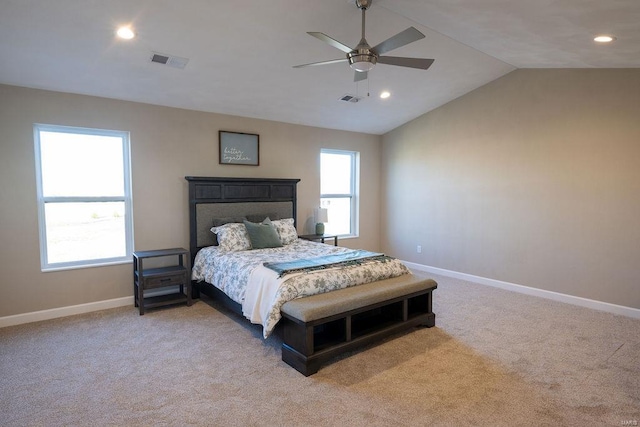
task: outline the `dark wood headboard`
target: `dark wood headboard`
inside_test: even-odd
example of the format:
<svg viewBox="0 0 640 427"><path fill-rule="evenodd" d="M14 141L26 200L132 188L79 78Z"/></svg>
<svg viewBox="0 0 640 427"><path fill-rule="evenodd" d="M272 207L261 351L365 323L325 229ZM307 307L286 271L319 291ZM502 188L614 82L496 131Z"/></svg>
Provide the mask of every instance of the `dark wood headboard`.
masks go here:
<svg viewBox="0 0 640 427"><path fill-rule="evenodd" d="M211 245L212 234L209 230L212 226L212 219L217 216L230 216L247 213L252 214L269 213L273 211L285 212L297 221L297 214L296 210L297 200L296 188L300 179L200 177L189 176L185 177L189 184L189 210L191 266L199 249Z"/></svg>

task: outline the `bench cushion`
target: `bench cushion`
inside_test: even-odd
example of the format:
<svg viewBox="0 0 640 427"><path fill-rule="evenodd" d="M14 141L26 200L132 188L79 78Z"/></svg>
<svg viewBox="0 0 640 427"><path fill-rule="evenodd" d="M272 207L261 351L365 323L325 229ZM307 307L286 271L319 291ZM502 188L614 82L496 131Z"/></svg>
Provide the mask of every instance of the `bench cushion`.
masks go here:
<svg viewBox="0 0 640 427"><path fill-rule="evenodd" d="M416 274L406 274L401 276L346 288L289 301L282 306L281 310L285 315L304 322L308 322L321 319L389 300L422 291L437 288L436 282L424 276Z"/></svg>

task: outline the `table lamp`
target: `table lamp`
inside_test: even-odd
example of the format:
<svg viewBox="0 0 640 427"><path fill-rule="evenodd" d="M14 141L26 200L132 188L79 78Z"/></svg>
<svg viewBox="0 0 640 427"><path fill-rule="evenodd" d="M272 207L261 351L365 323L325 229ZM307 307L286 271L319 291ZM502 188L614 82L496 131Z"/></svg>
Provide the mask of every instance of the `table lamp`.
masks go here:
<svg viewBox="0 0 640 427"><path fill-rule="evenodd" d="M325 225L324 223L328 222L328 209L324 208L317 208L315 212L316 220L315 234L320 235L324 234L325 230Z"/></svg>

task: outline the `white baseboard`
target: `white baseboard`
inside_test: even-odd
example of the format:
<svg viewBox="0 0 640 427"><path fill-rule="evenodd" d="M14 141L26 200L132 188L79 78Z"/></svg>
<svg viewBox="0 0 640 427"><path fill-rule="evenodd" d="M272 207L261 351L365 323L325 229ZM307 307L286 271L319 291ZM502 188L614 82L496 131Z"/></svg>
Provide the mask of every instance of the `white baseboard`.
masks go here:
<svg viewBox="0 0 640 427"><path fill-rule="evenodd" d="M443 269L405 261L402 261L411 269L431 273L453 278L464 280L475 283L499 288L520 293L544 298L570 304L589 308L638 319L640 319L640 309L624 306L609 303L560 293L506 282Z"/></svg>
<svg viewBox="0 0 640 427"><path fill-rule="evenodd" d="M125 297L102 301L52 309L33 312L9 316L0 317L0 328L38 321L48 320L56 318L85 313L107 309L125 306L134 304L133 296Z"/></svg>
<svg viewBox="0 0 640 427"><path fill-rule="evenodd" d="M603 302L565 294L525 286L511 283L424 265L410 262L402 261L411 269L426 272L468 281L475 283L499 288L520 293L544 298L566 303L621 315L633 318L640 319L640 309ZM134 301L133 296L119 298L90 303L45 310L9 316L0 317L0 328L33 322L46 320L124 306L133 305ZM153 293L157 294L170 293L172 289L167 290L169 291Z"/></svg>

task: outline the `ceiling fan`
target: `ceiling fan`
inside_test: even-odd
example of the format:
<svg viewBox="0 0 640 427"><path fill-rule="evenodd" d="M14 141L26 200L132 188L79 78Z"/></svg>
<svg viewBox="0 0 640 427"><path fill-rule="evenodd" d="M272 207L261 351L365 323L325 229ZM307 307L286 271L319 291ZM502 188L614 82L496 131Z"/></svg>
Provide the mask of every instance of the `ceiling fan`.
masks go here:
<svg viewBox="0 0 640 427"><path fill-rule="evenodd" d="M346 58L337 59L298 65L292 68L299 68L343 62L347 61L351 68L355 70L354 82L367 79L368 72L378 63L421 69L427 70L433 63L434 59L380 56L385 53L423 38L426 36L412 26L371 48L365 38L365 12L371 5L373 0L355 0L356 6L362 10L362 37L358 45L354 49L320 32L308 32L308 34L346 53Z"/></svg>

